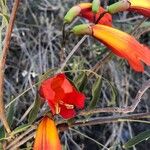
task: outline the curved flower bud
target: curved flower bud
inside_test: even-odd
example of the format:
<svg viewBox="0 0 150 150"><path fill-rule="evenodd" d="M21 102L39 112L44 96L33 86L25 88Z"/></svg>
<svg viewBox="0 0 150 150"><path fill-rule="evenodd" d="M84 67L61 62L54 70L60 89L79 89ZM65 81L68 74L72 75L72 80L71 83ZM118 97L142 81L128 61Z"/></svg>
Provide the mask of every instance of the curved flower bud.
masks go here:
<svg viewBox="0 0 150 150"><path fill-rule="evenodd" d="M99 16L105 12L106 12L104 8L100 7L98 12L95 14L92 10L92 3L81 3L81 4L74 6L68 11L64 18L64 23L71 23L76 16L79 16L84 18L90 21L91 22L93 22L99 18ZM109 13L105 13L103 17L96 23L101 24L102 24L110 26L112 26L112 17ZM95 16L95 20L94 21L94 16Z"/></svg>
<svg viewBox="0 0 150 150"><path fill-rule="evenodd" d="M86 35L84 34L92 35L92 30L90 25L86 24L81 24L83 25L78 25L74 27L71 31L72 32L77 35Z"/></svg>
<svg viewBox="0 0 150 150"><path fill-rule="evenodd" d="M128 10L128 11L132 11L138 13L147 17L150 17L150 0L123 0L121 1L120 1L109 6L108 7L107 9L109 13L113 14L118 12Z"/></svg>
<svg viewBox="0 0 150 150"><path fill-rule="evenodd" d="M93 0L92 5L92 12L97 13L99 11L100 5L100 0Z"/></svg>
<svg viewBox="0 0 150 150"><path fill-rule="evenodd" d="M33 150L60 150L62 149L61 146L58 134L57 129L53 120L46 116L45 116L40 123L38 127L36 132L36 136L34 144L34 146Z"/></svg>
<svg viewBox="0 0 150 150"><path fill-rule="evenodd" d="M117 2L107 7L107 11L112 14L123 11L127 10L130 6L130 4L127 0L124 0Z"/></svg>
<svg viewBox="0 0 150 150"><path fill-rule="evenodd" d="M59 74L42 82L40 87L39 92L40 96L45 100L47 100L53 114L59 114L64 118L66 119L74 117L76 114L75 108L82 109L84 108L84 104L85 98L84 94L79 92L69 81L65 75L66 74Z"/></svg>
<svg viewBox="0 0 150 150"><path fill-rule="evenodd" d="M107 46L112 52L121 57L126 59L129 63L130 65L135 71L142 72L144 71L144 68L142 62L143 62L148 65L150 65L150 49L146 47L141 44L133 37L128 34L117 29L113 28L103 25L84 25L85 29L86 27L85 33L81 32L81 34L87 34L91 35L98 40ZM77 26L72 29L72 32L76 33L77 28L80 28L78 27ZM77 33L78 33L79 36L79 30ZM81 24L80 26L82 26ZM90 30L87 30L88 29Z"/></svg>
<svg viewBox="0 0 150 150"><path fill-rule="evenodd" d="M64 23L71 23L75 17L76 17L80 14L82 10L89 8L91 8L92 4L90 3L79 3L81 4L72 7L67 13L64 18Z"/></svg>

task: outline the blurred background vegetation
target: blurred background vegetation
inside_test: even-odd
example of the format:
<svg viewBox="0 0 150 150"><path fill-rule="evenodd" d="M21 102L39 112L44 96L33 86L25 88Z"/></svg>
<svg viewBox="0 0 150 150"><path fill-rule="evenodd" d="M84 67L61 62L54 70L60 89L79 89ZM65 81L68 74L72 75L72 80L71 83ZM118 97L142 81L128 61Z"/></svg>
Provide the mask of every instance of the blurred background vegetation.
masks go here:
<svg viewBox="0 0 150 150"><path fill-rule="evenodd" d="M11 129L14 129L19 126L28 123L29 112L33 109L34 102L37 98L37 88L31 86L36 83L41 75L51 69L59 68L60 64L62 43L62 32L63 18L68 9L74 5L81 2L90 2L90 0L25 0L20 2L20 4L13 32L7 60L5 75L5 102L6 106L19 95L21 95L11 106L7 107L6 113L11 119ZM149 123L135 122L127 122L101 124L92 126L76 127L72 130L64 131L60 136L62 142L65 150L100 150L98 149L105 150L107 147L113 150L122 150L122 144L137 134L150 128ZM120 107L130 105L136 94L143 82L150 78L150 67L145 66L145 71L143 74L134 72L124 60L112 55L105 63L101 62L101 67L97 70L97 74L103 78L102 85L100 89L100 93L97 98L99 100L96 107L116 106ZM102 44L93 39L88 37L78 50L72 57L67 64L65 70L69 72L67 74L73 81L82 73L78 70L91 70L94 65L99 61L104 59L110 51ZM113 25L117 28L129 33L143 20L143 16L138 15L130 12L124 12L113 15ZM133 35L142 43L150 47L150 23L147 19ZM149 112L150 100L149 102L150 93L149 91L144 94L141 102L136 109L135 112ZM86 103L87 108L92 96L92 87L96 80L95 75L87 79L87 83L84 88L84 91L87 96ZM66 40L65 53L65 57L68 55L75 45L81 38L74 35L69 35ZM130 149L137 150L148 150L150 146L150 141L144 141ZM87 22L83 19L79 18L74 20L72 24L67 27L68 31L73 26L77 24ZM30 149L33 142L33 138L22 145L19 149ZM117 116L117 114L107 113L102 113L91 116L93 118L108 116ZM116 0L102 0L102 4L105 8L112 3L116 2ZM7 0L8 13L10 11L13 4L13 0ZM38 117L41 117L43 113L48 107L44 105L39 112ZM3 40L5 32L5 27L1 31ZM27 90L29 90L26 93L22 93ZM78 119L84 119L83 116ZM86 75L90 72L86 71Z"/></svg>

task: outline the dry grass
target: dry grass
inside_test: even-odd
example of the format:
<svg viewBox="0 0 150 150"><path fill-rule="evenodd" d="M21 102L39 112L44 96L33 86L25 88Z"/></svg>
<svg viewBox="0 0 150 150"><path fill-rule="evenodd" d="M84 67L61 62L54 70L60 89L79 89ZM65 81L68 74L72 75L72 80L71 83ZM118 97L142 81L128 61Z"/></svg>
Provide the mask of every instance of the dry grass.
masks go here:
<svg viewBox="0 0 150 150"><path fill-rule="evenodd" d="M36 98L37 88L31 86L38 81L38 77L49 69L60 68L60 54L62 38L62 27L63 17L65 13L72 5L76 4L77 0L43 0L29 1L25 0L21 2L15 26L12 37L9 54L7 60L5 75L5 103L6 105L20 94L22 96L15 100L15 111L13 117L13 122L11 128L13 129L22 124L27 123L28 114L31 109ZM89 150L96 150L100 149L105 150L108 148L111 150L120 150L122 149L121 145L136 134L149 128L148 124L132 122L123 122L119 123L113 123L101 125L83 127L71 129L61 134L61 139L65 149L72 150L78 150L82 149ZM98 103L97 107L114 106L126 106L130 104L144 81L150 78L150 68L145 67L145 74L135 73L124 60L123 60L115 56L103 65L98 74L103 76L105 79L102 86L102 95L97 99L101 99ZM94 40L88 37L78 50L67 63L66 70L76 70L91 69L96 63L100 59L104 58L105 54L99 51L102 50L106 51L104 46L99 44ZM118 15L114 16L114 24L119 28L128 32L129 32L141 21L142 17L134 14L129 14L125 12ZM136 109L135 112L149 112L150 101L149 103L150 92L148 90L143 97L141 102ZM72 35L70 35L66 42L65 56L67 56L79 40L79 38ZM91 96L91 88L96 78L93 77L88 79L88 86L84 89L88 96L86 104L88 104ZM148 150L149 144L148 142L143 142L132 149L137 150L143 149ZM150 45L149 37L149 33L145 33L140 39L145 44ZM93 118L111 115L116 117L116 114L105 114L97 114L91 117ZM33 141L33 139L19 148L21 149L28 147ZM78 22L84 22L84 20L78 19L73 22L69 27L70 28ZM116 94L112 94L112 90L108 82L109 82L113 85ZM23 94L21 94L29 88L31 89ZM74 73L75 78L79 73ZM139 29L137 33L144 31ZM44 105L43 111L47 108ZM41 116L40 112L38 116ZM11 1L9 5L11 6Z"/></svg>

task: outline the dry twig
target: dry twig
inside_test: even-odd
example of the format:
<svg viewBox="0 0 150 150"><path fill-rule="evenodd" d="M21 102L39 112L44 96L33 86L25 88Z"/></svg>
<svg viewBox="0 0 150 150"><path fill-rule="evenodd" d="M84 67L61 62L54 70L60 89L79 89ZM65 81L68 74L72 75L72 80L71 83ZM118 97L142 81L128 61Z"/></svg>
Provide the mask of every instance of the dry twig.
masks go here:
<svg viewBox="0 0 150 150"><path fill-rule="evenodd" d="M137 106L140 102L143 95L146 91L146 89L147 91L149 87L150 89L150 79L144 83L141 88L138 92L131 106L128 106L124 108L114 107L98 108L91 110L86 110L82 111L77 115L91 115L97 113L105 112L110 113L110 112L112 113L116 113L114 112L119 113L126 113L133 112L136 108Z"/></svg>
<svg viewBox="0 0 150 150"><path fill-rule="evenodd" d="M4 41L4 45L1 56L0 57L0 118L7 132L10 133L11 131L6 118L5 114L4 103L3 99L4 87L4 75L6 60L7 55L9 46L10 45L11 35L13 29L14 23L16 16L17 10L19 5L19 1L21 0L15 0L14 3L12 11L9 22L6 32L6 35Z"/></svg>

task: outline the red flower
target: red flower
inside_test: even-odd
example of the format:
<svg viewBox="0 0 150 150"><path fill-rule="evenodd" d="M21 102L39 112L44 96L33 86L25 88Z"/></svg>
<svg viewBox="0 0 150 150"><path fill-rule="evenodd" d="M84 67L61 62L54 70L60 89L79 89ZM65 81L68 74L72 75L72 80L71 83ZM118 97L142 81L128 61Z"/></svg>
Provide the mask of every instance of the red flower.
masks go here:
<svg viewBox="0 0 150 150"><path fill-rule="evenodd" d="M138 42L135 38L124 32L117 29L113 28L103 25L91 25L86 24L82 25L79 25L73 28L72 31L74 33L79 35L82 34L87 34L91 35L98 40L104 44L114 53L119 56L124 58L128 60L129 63L134 70L139 72L143 72L144 70L144 68L142 62L147 63L145 64L150 65L150 49L144 46Z"/></svg>
<svg viewBox="0 0 150 150"><path fill-rule="evenodd" d="M64 118L71 118L75 116L76 115L75 108L82 109L84 106L84 102L85 98L84 94L81 93L77 91L75 87L69 82L65 75L66 74L59 74L42 82L39 91L39 93L41 97L48 101L48 103L54 115L55 114L59 114Z"/></svg>
<svg viewBox="0 0 150 150"><path fill-rule="evenodd" d="M80 16L89 20L89 21L94 23L94 14L95 16L95 20L97 20L101 14L105 12L105 9L101 7L100 7L98 12L96 14L92 12L92 3L81 3L81 4L74 6L68 11L64 18L64 21L67 23L71 23L73 19L77 16ZM106 13L98 22L98 24L102 24L110 26L112 26L112 16L108 13Z"/></svg>
<svg viewBox="0 0 150 150"><path fill-rule="evenodd" d="M52 120L48 117L47 116L43 118L38 127L36 132L36 136L34 144L34 146L33 150L60 150L62 149L61 146L58 134L57 129L53 120Z"/></svg>
<svg viewBox="0 0 150 150"><path fill-rule="evenodd" d="M102 7L100 7L98 12L95 14L92 12L92 8L91 7L86 9L81 10L80 14L78 15L80 16L87 19L91 22L94 22L94 14L95 16L95 20L97 20L101 14L103 14L105 11L106 10ZM101 24L109 26L112 26L112 17L109 13L105 13L103 17L97 22L97 24Z"/></svg>
<svg viewBox="0 0 150 150"><path fill-rule="evenodd" d="M117 12L128 10L128 11L132 11L138 13L147 17L150 17L150 0L123 0L118 2L117 2L109 6L108 7L108 12L112 14L116 13Z"/></svg>

